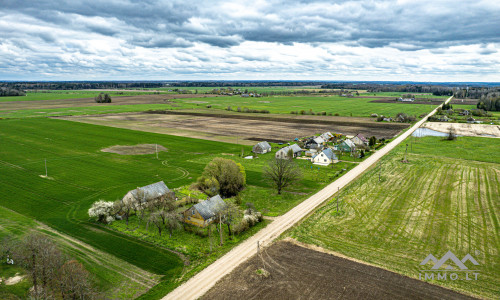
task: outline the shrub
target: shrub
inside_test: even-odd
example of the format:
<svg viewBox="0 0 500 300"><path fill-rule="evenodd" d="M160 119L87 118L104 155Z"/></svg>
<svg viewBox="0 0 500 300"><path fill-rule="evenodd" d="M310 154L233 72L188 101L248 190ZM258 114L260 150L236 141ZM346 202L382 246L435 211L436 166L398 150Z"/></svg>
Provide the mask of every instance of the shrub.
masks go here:
<svg viewBox="0 0 500 300"><path fill-rule="evenodd" d="M230 197L238 194L239 191L243 189L245 182L244 170L240 169L236 163L230 159L216 158L207 164L202 175L198 180L199 188L204 191L203 187L209 187L208 192L213 193L218 185L220 194L225 197Z"/></svg>
<svg viewBox="0 0 500 300"><path fill-rule="evenodd" d="M103 200L99 200L99 201L94 202L88 212L89 217L93 218L97 218L97 221L103 223L110 223L115 220L114 219L114 202L109 201L109 202Z"/></svg>

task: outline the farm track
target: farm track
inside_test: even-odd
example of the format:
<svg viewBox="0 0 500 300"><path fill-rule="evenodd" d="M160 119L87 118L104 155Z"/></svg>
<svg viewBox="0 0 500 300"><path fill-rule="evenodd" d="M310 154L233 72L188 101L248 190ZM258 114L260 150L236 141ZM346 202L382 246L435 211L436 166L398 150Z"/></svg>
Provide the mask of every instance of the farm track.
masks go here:
<svg viewBox="0 0 500 300"><path fill-rule="evenodd" d="M414 132L418 128L431 116L437 111L437 107L434 110L404 133L351 170L341 177L314 195L304 201L285 214L277 218L269 225L239 245L176 289L168 294L162 299L195 299L201 296L211 288L215 283L233 270L240 264L252 256L256 254L256 246L258 242L263 246L269 245L282 233L289 229L337 192L338 190L354 180L386 154L388 153ZM449 97L445 103L449 102L453 97Z"/></svg>

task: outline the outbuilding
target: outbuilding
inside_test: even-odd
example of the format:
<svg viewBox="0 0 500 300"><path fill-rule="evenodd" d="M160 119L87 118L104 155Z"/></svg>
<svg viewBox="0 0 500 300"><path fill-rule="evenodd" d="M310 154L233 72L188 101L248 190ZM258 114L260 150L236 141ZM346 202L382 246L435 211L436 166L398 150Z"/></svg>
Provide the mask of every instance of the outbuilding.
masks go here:
<svg viewBox="0 0 500 300"><path fill-rule="evenodd" d="M271 151L271 147L269 143L266 141L262 141L264 142L260 142L253 146L252 151L253 153L260 154L264 154Z"/></svg>
<svg viewBox="0 0 500 300"><path fill-rule="evenodd" d="M301 156L303 151L297 144L292 144L292 145L279 149L274 157L281 159L286 159L290 157L288 155L290 151L291 152L294 158L298 156Z"/></svg>
<svg viewBox="0 0 500 300"><path fill-rule="evenodd" d="M154 200L158 199L165 196L169 193L172 192L166 185L163 181L161 181L146 186L140 187L130 191L122 198L122 202L126 204L131 203L145 203Z"/></svg>

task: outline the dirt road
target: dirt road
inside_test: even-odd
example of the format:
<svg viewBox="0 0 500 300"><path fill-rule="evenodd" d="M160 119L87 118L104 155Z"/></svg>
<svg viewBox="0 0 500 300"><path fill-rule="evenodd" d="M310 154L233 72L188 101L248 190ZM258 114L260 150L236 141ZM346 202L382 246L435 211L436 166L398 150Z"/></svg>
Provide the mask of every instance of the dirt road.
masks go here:
<svg viewBox="0 0 500 300"><path fill-rule="evenodd" d="M180 286L162 299L197 299L207 292L218 281L235 269L239 265L255 254L256 254L258 243L262 248L269 244L281 234L310 213L318 206L360 175L368 168L374 164L382 157L403 141L409 136L426 121L428 117L436 113L438 107L404 133L395 139L383 148L375 153L343 176L332 183L283 215L276 218L273 222L253 236L248 239ZM448 103L453 97L449 97L445 103Z"/></svg>

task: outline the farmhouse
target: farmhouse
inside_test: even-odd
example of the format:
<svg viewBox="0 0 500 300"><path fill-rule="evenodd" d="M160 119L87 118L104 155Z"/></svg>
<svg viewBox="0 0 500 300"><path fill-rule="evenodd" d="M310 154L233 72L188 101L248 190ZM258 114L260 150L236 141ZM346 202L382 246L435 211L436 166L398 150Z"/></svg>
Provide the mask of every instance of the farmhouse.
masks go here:
<svg viewBox="0 0 500 300"><path fill-rule="evenodd" d="M288 146L281 149L276 153L275 157L281 159L285 159L289 158L288 155L288 154L291 150L293 153L293 157L301 156L302 152L302 150L297 144L293 144L293 145Z"/></svg>
<svg viewBox="0 0 500 300"><path fill-rule="evenodd" d="M328 148L324 150L319 154L315 155L312 159L312 161L314 164L321 165L328 165L331 163L335 163L333 162L338 161L338 159L332 150L333 149Z"/></svg>
<svg viewBox="0 0 500 300"><path fill-rule="evenodd" d="M155 183L129 191L122 199L122 203L133 203L138 201L142 203L149 202L149 201L158 199L164 196L171 191L165 184L162 180L159 182Z"/></svg>
<svg viewBox="0 0 500 300"><path fill-rule="evenodd" d="M335 150L337 150L345 152L351 152L355 151L356 146L355 145L351 140L347 139L343 141L338 145L337 145Z"/></svg>
<svg viewBox="0 0 500 300"><path fill-rule="evenodd" d="M313 149L317 149L322 147L325 142L325 140L321 137L314 137L316 138L312 138L307 141L306 140L305 146L306 148Z"/></svg>
<svg viewBox="0 0 500 300"><path fill-rule="evenodd" d="M259 154L263 154L271 151L271 147L267 141L262 141L264 142L260 142L252 147L252 152Z"/></svg>
<svg viewBox="0 0 500 300"><path fill-rule="evenodd" d="M209 225L215 221L217 213L225 209L226 204L220 196L221 195L217 195L213 197L194 205L182 213L184 222L190 224L203 228Z"/></svg>
<svg viewBox="0 0 500 300"><path fill-rule="evenodd" d="M368 140L362 135L360 134L358 134L351 139L351 140L355 145L359 147L366 146L369 144Z"/></svg>

